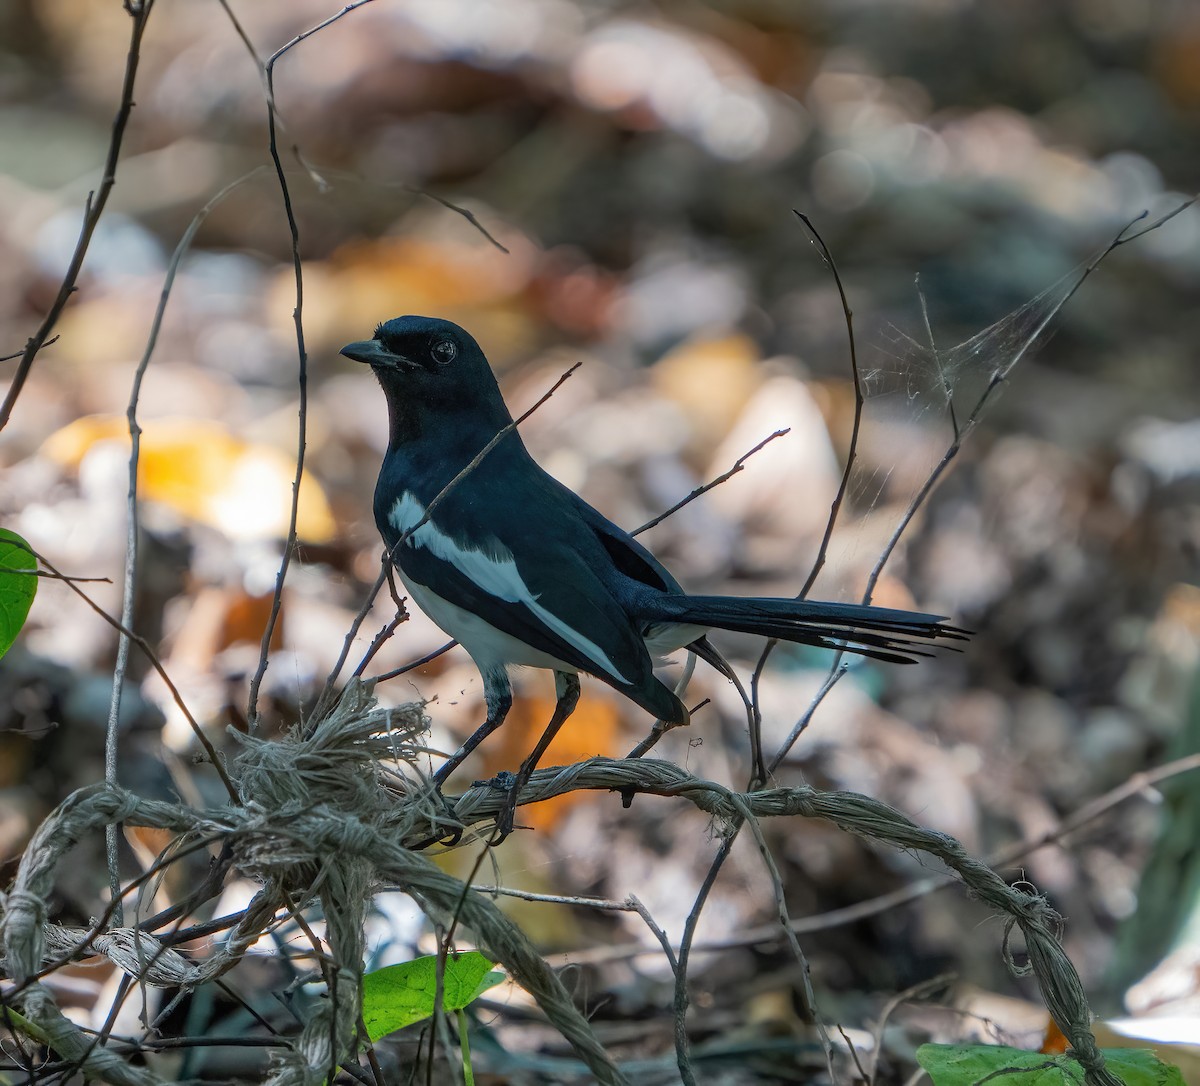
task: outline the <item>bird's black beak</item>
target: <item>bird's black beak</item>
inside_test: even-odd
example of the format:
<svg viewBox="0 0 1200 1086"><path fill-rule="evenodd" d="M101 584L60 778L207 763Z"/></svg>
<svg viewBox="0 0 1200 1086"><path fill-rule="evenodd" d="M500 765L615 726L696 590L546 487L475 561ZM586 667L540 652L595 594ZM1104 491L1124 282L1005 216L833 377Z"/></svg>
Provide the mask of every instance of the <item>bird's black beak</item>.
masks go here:
<svg viewBox="0 0 1200 1086"><path fill-rule="evenodd" d="M398 368L411 365L408 359L403 356L395 354L389 351L376 339L353 342L343 347L339 353L353 360L376 367L393 368Z"/></svg>

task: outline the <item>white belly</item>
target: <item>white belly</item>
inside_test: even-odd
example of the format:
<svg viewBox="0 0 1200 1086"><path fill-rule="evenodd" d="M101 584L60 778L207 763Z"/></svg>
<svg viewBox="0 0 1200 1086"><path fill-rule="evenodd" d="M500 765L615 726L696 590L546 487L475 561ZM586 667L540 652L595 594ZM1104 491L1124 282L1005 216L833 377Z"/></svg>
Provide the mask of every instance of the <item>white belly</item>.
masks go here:
<svg viewBox="0 0 1200 1086"><path fill-rule="evenodd" d="M707 627L686 624L662 624L652 628L644 640L652 659L657 662L661 657L668 655L689 644L707 632Z"/></svg>
<svg viewBox="0 0 1200 1086"><path fill-rule="evenodd" d="M425 586L400 576L412 598L426 615L445 632L459 642L471 656L482 673L504 669L507 665L528 666L577 674L578 668L555 658L494 627L478 616L442 598Z"/></svg>

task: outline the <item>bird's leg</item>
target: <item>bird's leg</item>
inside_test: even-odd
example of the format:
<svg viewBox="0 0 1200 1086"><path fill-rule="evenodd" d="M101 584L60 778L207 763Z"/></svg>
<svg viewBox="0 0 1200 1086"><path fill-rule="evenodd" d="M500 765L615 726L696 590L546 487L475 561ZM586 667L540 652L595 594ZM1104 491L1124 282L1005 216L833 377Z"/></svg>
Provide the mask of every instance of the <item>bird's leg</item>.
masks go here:
<svg viewBox="0 0 1200 1086"><path fill-rule="evenodd" d="M747 710L748 723L752 762L752 788L763 786L767 780L767 773L764 765L759 722L751 700L737 674L725 658L708 640L705 635L687 646L689 650L709 664L732 683L739 694Z"/></svg>
<svg viewBox="0 0 1200 1086"><path fill-rule="evenodd" d="M441 833L410 847L415 851L423 849L434 843L455 845L462 836L463 829L452 806L441 794L442 785L452 773L471 753L477 746L503 723L512 705L511 687L506 671L502 668L494 671L482 671L487 714L485 721L436 772L432 779L435 786L435 797L440 799L450 822L455 827L447 833Z"/></svg>
<svg viewBox="0 0 1200 1086"><path fill-rule="evenodd" d="M485 701L487 706L487 716L484 722L437 771L433 776L434 783L440 788L451 774L473 751L479 744L501 726L512 706L512 692L507 672L502 668L483 672Z"/></svg>
<svg viewBox="0 0 1200 1086"><path fill-rule="evenodd" d="M521 790L529 781L541 758L560 729L576 708L580 695L580 682L577 674L555 671L555 682L557 701L552 717L535 747L522 764L517 774L504 781L508 794L506 806L500 813L497 820L498 833L494 843L499 843L512 831L515 813Z"/></svg>

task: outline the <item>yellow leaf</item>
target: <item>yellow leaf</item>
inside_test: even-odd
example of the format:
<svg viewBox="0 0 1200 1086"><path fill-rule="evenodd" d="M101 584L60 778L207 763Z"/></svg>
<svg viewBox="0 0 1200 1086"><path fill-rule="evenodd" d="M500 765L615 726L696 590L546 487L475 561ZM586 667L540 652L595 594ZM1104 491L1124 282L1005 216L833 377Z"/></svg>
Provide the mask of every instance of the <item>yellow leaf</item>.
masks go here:
<svg viewBox="0 0 1200 1086"><path fill-rule="evenodd" d="M214 421L164 418L144 422L139 456L139 493L144 499L165 504L184 516L219 530L230 538L244 540L283 537L287 531L295 466L290 457L271 446L245 442ZM118 441L128 448L127 422L121 416L89 416L71 423L48 438L41 451L66 468L77 469L86 453L99 442ZM329 542L337 532L323 488L308 474L301 482L297 527L298 537L313 543Z"/></svg>
<svg viewBox="0 0 1200 1086"><path fill-rule="evenodd" d="M669 352L655 364L651 372L654 383L661 393L681 408L693 424L698 445L707 452L728 433L744 407L763 380L757 348L749 337L738 333L722 337L689 340Z"/></svg>

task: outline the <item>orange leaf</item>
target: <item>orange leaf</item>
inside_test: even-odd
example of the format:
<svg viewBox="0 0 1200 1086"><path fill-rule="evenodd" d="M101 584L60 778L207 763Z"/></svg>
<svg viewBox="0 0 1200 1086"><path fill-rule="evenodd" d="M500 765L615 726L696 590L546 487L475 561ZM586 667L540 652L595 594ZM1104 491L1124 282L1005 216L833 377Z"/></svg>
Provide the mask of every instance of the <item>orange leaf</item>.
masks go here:
<svg viewBox="0 0 1200 1086"><path fill-rule="evenodd" d="M1053 1019L1048 1022L1040 1052L1049 1055L1059 1055L1064 1054L1069 1046L1069 1042Z"/></svg>
<svg viewBox="0 0 1200 1086"><path fill-rule="evenodd" d="M195 593L181 626L175 637L170 659L172 663L184 665L201 673L208 673L216 655L232 645L242 643L258 645L265 630L273 595L251 596L239 587L204 586ZM282 647L287 616L286 596L272 636L270 648L274 651Z"/></svg>
<svg viewBox="0 0 1200 1086"><path fill-rule="evenodd" d="M597 755L611 755L618 752L618 734L621 717L614 698L603 688L588 683L575 712L555 737L541 761L540 766L569 764ZM492 776L504 770L515 771L536 744L553 713L555 700L539 695L517 695L504 725L482 749L487 776ZM550 830L569 808L587 797L586 793L578 792L523 807L518 813L517 822L541 830Z"/></svg>
<svg viewBox="0 0 1200 1086"><path fill-rule="evenodd" d="M174 831L153 827L133 826L127 824L123 827L126 839L134 849L144 867L149 867L171 843L175 836Z"/></svg>

